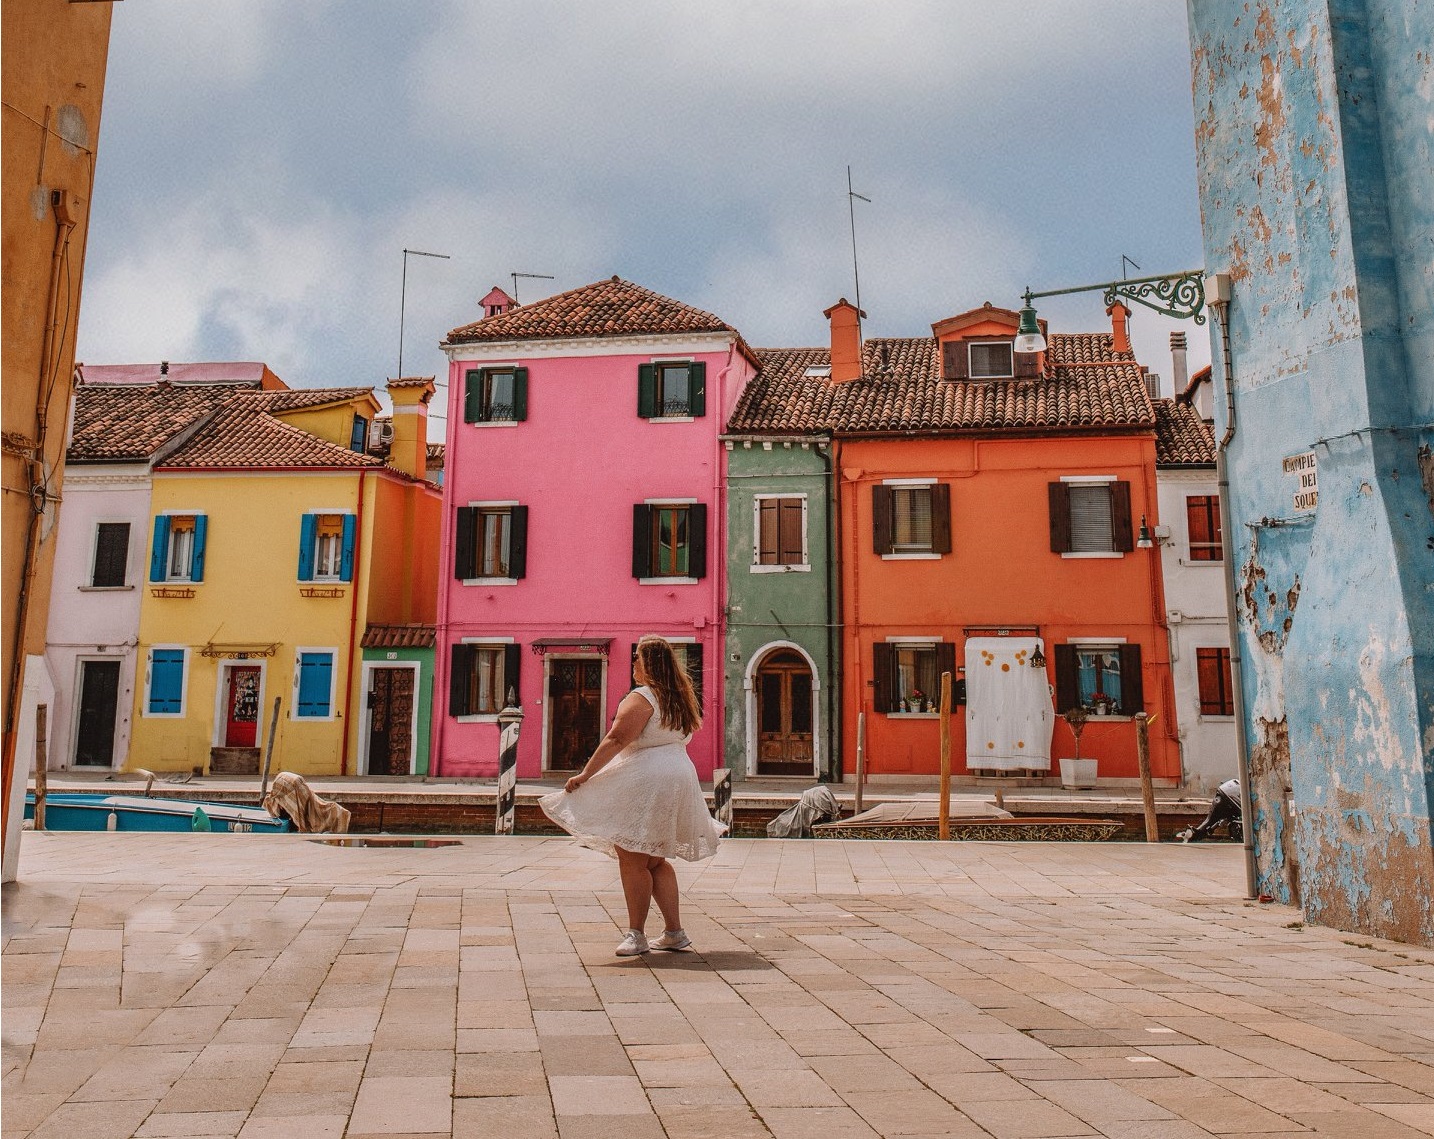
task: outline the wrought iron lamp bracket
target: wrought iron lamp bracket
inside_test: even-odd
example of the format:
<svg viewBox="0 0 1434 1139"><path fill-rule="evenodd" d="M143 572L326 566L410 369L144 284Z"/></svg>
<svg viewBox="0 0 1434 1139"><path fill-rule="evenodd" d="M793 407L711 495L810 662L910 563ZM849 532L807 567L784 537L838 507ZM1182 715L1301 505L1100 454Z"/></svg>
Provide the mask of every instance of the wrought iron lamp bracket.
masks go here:
<svg viewBox="0 0 1434 1139"><path fill-rule="evenodd" d="M1130 279L1041 292L1027 292L1025 296L1027 305L1035 298L1103 290L1105 304L1109 306L1120 300L1130 301L1176 319L1191 319L1198 325L1206 324L1204 278L1201 269L1177 273Z"/></svg>

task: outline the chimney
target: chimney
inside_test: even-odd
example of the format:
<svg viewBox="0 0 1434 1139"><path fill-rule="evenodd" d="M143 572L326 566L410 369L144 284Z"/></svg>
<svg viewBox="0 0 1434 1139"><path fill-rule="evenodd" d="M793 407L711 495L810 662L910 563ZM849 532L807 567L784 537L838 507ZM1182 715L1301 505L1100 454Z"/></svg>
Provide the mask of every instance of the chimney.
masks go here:
<svg viewBox="0 0 1434 1139"><path fill-rule="evenodd" d="M428 405L436 391L434 377L415 377L390 380L386 386L393 406L393 435L387 464L416 479L424 479L426 475Z"/></svg>
<svg viewBox="0 0 1434 1139"><path fill-rule="evenodd" d="M487 295L479 301L483 319L495 316L502 315L517 306L517 302L498 286L494 286Z"/></svg>
<svg viewBox="0 0 1434 1139"><path fill-rule="evenodd" d="M1189 381L1188 370L1186 333L1182 331L1171 331L1170 336L1170 348L1172 360L1172 377L1174 385L1174 395L1179 396L1185 389Z"/></svg>
<svg viewBox="0 0 1434 1139"><path fill-rule="evenodd" d="M823 312L830 322L831 354L831 377L833 381L844 382L860 378L862 374L860 319L866 315L844 298L840 298L836 304Z"/></svg>
<svg viewBox="0 0 1434 1139"><path fill-rule="evenodd" d="M1112 317L1113 351L1117 354L1128 354L1131 350L1128 328L1129 309L1117 300L1105 310Z"/></svg>

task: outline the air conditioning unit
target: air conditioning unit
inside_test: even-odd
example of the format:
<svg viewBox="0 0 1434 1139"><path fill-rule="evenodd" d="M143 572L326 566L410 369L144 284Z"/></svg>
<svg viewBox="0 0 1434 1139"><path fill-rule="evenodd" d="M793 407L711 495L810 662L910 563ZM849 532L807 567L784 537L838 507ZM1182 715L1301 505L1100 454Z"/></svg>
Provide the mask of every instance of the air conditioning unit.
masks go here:
<svg viewBox="0 0 1434 1139"><path fill-rule="evenodd" d="M369 434L369 450L378 450L392 443L393 436L393 425L391 419L377 419L370 425Z"/></svg>

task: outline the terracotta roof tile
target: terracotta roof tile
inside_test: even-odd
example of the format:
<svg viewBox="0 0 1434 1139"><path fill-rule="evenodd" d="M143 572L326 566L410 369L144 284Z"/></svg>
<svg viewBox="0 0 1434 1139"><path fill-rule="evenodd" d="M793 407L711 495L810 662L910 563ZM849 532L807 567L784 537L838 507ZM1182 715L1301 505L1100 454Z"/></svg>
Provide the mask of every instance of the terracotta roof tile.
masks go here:
<svg viewBox="0 0 1434 1139"><path fill-rule="evenodd" d="M421 388L435 383L436 377L432 376L422 377L414 376L387 380L386 387L392 389Z"/></svg>
<svg viewBox="0 0 1434 1139"><path fill-rule="evenodd" d="M446 344L489 341L596 338L632 335L718 332L735 333L735 329L714 316L615 276L451 330Z"/></svg>
<svg viewBox="0 0 1434 1139"><path fill-rule="evenodd" d="M1050 334L1046 375L1036 379L942 381L936 341L932 338L870 339L863 345L863 377L843 383L805 373L815 366L830 364L827 348L757 350L761 368L741 397L727 429L737 433L785 433L819 431L846 433L941 430L958 431L1055 431L1153 428L1154 413L1141 369L1132 353L1113 353L1109 334Z"/></svg>
<svg viewBox="0 0 1434 1139"><path fill-rule="evenodd" d="M1181 400L1159 399L1154 402L1156 417L1156 447L1158 467L1213 467L1215 463L1215 440L1210 429L1193 406Z"/></svg>
<svg viewBox="0 0 1434 1139"><path fill-rule="evenodd" d="M366 628L361 640L361 648L433 648L436 643L436 629L434 625L411 624L370 624Z"/></svg>
<svg viewBox="0 0 1434 1139"><path fill-rule="evenodd" d="M258 389L258 380L238 383L177 384L168 382L149 384L81 383L76 389L73 432L67 459L73 463L147 460L167 442L241 391Z"/></svg>
<svg viewBox="0 0 1434 1139"><path fill-rule="evenodd" d="M319 388L291 389L264 393L269 402L268 407L270 411L281 412L306 409L351 401L358 398L373 397L372 389L367 387L332 387Z"/></svg>
<svg viewBox="0 0 1434 1139"><path fill-rule="evenodd" d="M232 396L209 422L164 460L162 467L183 469L231 467L252 468L296 467L333 468L383 467L382 460L341 447L271 415L274 403L288 403L275 397L304 394L299 392L246 392ZM369 389L330 389L366 393Z"/></svg>

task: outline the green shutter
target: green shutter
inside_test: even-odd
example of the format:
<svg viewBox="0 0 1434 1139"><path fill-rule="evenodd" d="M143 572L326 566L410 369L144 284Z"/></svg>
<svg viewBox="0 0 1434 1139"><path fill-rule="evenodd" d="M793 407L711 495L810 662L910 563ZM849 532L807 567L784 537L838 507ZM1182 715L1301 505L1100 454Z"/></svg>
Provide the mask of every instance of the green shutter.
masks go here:
<svg viewBox="0 0 1434 1139"><path fill-rule="evenodd" d="M509 554L509 577L516 579L524 578L526 574L526 546L528 530L528 506L518 505L511 508L510 517Z"/></svg>
<svg viewBox="0 0 1434 1139"><path fill-rule="evenodd" d="M639 365L638 404L638 414L640 418L649 419L653 418L657 415L656 386L656 366L650 363Z"/></svg>
<svg viewBox="0 0 1434 1139"><path fill-rule="evenodd" d="M469 507L458 507L456 513L454 553L455 558L454 577L460 581L475 578L477 574L476 526L477 508Z"/></svg>
<svg viewBox="0 0 1434 1139"><path fill-rule="evenodd" d="M450 687L449 715L455 717L469 714L467 701L472 663L472 655L471 646L461 643L453 643L450 648Z"/></svg>
<svg viewBox="0 0 1434 1139"><path fill-rule="evenodd" d="M706 367L705 362L693 362L690 366L690 404L692 417L703 417L706 413L706 392L705 387Z"/></svg>
<svg viewBox="0 0 1434 1139"><path fill-rule="evenodd" d="M652 506L639 503L633 506L632 576L639 579L652 577L651 561L652 545Z"/></svg>
<svg viewBox="0 0 1434 1139"><path fill-rule="evenodd" d="M692 504L688 509L688 577L700 579L705 577L707 572L707 504Z"/></svg>
<svg viewBox="0 0 1434 1139"><path fill-rule="evenodd" d="M480 370L470 370L465 373L464 421L470 423L480 422L481 415L482 375Z"/></svg>
<svg viewBox="0 0 1434 1139"><path fill-rule="evenodd" d="M527 417L528 379L528 369L524 367L514 369L514 408L513 417L514 421L525 421Z"/></svg>

